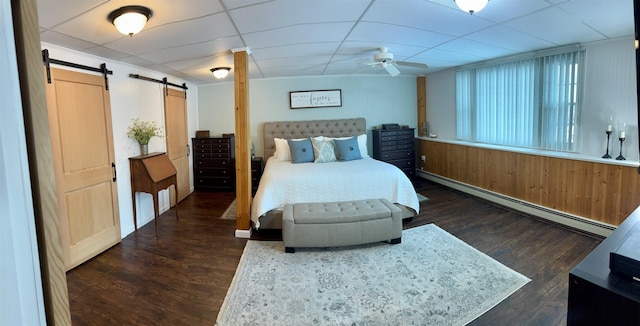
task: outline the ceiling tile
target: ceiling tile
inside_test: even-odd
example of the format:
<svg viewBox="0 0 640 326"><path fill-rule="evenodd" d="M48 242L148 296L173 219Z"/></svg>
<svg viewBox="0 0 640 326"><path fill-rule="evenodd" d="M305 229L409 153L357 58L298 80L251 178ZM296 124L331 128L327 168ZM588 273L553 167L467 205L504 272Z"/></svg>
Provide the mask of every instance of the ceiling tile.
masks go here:
<svg viewBox="0 0 640 326"><path fill-rule="evenodd" d="M489 26L492 23L475 15L470 15L462 11L430 2L422 1L411 1L411 5L399 5L405 1L387 1L376 1L362 19L363 22L375 22L391 24L401 26L408 26L418 29L454 36L461 36Z"/></svg>
<svg viewBox="0 0 640 326"><path fill-rule="evenodd" d="M573 43L594 41L604 36L583 23L574 17L568 15L561 9L553 7L548 8L506 23L506 25L518 30L523 31L557 45L561 45Z"/></svg>
<svg viewBox="0 0 640 326"><path fill-rule="evenodd" d="M316 23L318 24L290 26L263 31L244 34L244 39L248 47L254 50L261 48L295 44L308 44L324 42L342 41L352 27L353 23Z"/></svg>
<svg viewBox="0 0 640 326"><path fill-rule="evenodd" d="M612 38L624 36L634 35L633 24L634 24L633 9L633 2L630 0L608 0L606 1L591 1L588 6L578 1L571 1L560 4L558 7L562 9L568 14L574 16L578 20L595 29L607 37Z"/></svg>
<svg viewBox="0 0 640 326"><path fill-rule="evenodd" d="M389 47L393 44L411 45L425 47L431 47L443 43L452 39L452 37L448 35L420 29L382 23L362 22L356 26L346 40L349 41L362 41L366 40L370 41L379 42L379 46L385 46Z"/></svg>
<svg viewBox="0 0 640 326"><path fill-rule="evenodd" d="M298 57L303 58L309 56L315 56L322 55L330 57L336 50L340 44L339 42L325 42L321 43L310 43L296 44L265 48L254 50L252 50L252 55L255 60L264 60L276 58L285 58Z"/></svg>
<svg viewBox="0 0 640 326"><path fill-rule="evenodd" d="M220 38L200 43L178 46L152 51L138 55L142 58L159 63L163 63L172 61L183 60L190 58L197 57L214 56L220 53L231 53L231 49L243 47L244 45L238 36L232 36L234 37Z"/></svg>
<svg viewBox="0 0 640 326"><path fill-rule="evenodd" d="M154 51L183 45L199 43L209 41L218 38L226 38L234 35L235 31L232 24L224 13L221 13L190 20L177 22L142 31L132 37L126 37L110 43L107 46L119 51L126 52L132 54L142 54Z"/></svg>
<svg viewBox="0 0 640 326"><path fill-rule="evenodd" d="M518 52L524 52L556 46L554 44L539 38L502 25L497 25L468 35L463 38L481 43L499 47L503 47Z"/></svg>
<svg viewBox="0 0 640 326"><path fill-rule="evenodd" d="M40 38L42 42L49 43L65 47L73 50L77 50L81 51L88 48L95 46L95 44L90 42L68 36L54 31L49 30L47 31L41 32Z"/></svg>
<svg viewBox="0 0 640 326"><path fill-rule="evenodd" d="M289 26L331 22L342 22L351 21L355 22L366 8L370 1L362 0L352 0L348 1L338 0L306 1L294 0L284 0L282 1L272 1L248 7L244 7L230 11L231 17L235 21L240 33L248 33L279 28Z"/></svg>
<svg viewBox="0 0 640 326"><path fill-rule="evenodd" d="M38 0L37 3L39 26L47 28L51 28L70 19L90 10L109 1L107 0L66 0L62 6L60 1L48 0Z"/></svg>

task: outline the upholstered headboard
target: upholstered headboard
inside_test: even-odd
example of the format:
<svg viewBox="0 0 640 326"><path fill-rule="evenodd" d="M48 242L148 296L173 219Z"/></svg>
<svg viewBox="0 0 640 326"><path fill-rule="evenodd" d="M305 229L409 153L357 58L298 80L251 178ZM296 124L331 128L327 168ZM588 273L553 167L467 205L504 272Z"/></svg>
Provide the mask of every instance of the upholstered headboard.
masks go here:
<svg viewBox="0 0 640 326"><path fill-rule="evenodd" d="M263 153L265 160L273 155L275 148L274 138L301 138L317 136L326 136L335 137L356 136L366 133L366 120L363 118L353 118L351 119L319 120L265 122L263 126Z"/></svg>

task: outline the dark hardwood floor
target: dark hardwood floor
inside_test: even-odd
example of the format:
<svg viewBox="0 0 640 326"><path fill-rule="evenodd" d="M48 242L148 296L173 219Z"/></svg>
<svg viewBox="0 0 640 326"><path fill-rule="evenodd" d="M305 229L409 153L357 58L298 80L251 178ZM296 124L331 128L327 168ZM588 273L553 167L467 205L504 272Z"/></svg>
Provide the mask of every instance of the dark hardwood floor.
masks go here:
<svg viewBox="0 0 640 326"><path fill-rule="evenodd" d="M235 220L218 219L233 199L233 193L195 192L179 204L180 221L176 221L173 208L159 218L159 239L155 237L153 221L125 238L116 246L67 273L71 313L73 325L213 325L233 277L246 240L234 238ZM404 224L408 228L433 223L509 267L533 280L498 305L471 323L471 325L565 325L568 290L568 271L600 243L601 239L576 232L535 219L428 181L416 181L416 190L430 199L421 204L421 214ZM272 240L281 237L278 233L258 231L252 237L259 240Z"/></svg>

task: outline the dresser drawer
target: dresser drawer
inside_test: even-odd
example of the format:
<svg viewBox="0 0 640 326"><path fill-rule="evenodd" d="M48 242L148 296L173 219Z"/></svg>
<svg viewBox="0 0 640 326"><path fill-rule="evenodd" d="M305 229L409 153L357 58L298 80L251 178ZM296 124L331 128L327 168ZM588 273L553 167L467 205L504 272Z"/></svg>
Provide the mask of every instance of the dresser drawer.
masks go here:
<svg viewBox="0 0 640 326"><path fill-rule="evenodd" d="M412 150L390 151L381 153L379 159L384 161L396 159L414 159L415 155L415 153L413 149Z"/></svg>
<svg viewBox="0 0 640 326"><path fill-rule="evenodd" d="M413 150L415 148L414 147L413 143L409 144L397 144L393 145L386 145L381 144L379 148L380 150L380 155L384 155L384 153L391 151L409 150Z"/></svg>
<svg viewBox="0 0 640 326"><path fill-rule="evenodd" d="M205 158L194 158L194 166L197 167L229 167L233 164L227 159Z"/></svg>
<svg viewBox="0 0 640 326"><path fill-rule="evenodd" d="M411 179L414 179L412 178L416 177L416 169L414 168L402 168L401 170Z"/></svg>
<svg viewBox="0 0 640 326"><path fill-rule="evenodd" d="M386 141L382 141L380 142L380 146L402 145L407 145L413 147L415 142L413 138L411 139L393 139Z"/></svg>
<svg viewBox="0 0 640 326"><path fill-rule="evenodd" d="M197 145L205 144L224 143L229 144L231 139L232 138L193 138L193 142L194 146Z"/></svg>
<svg viewBox="0 0 640 326"><path fill-rule="evenodd" d="M415 160L412 156L412 158L408 159L385 160L385 162L392 164L396 166L401 169L415 168Z"/></svg>
<svg viewBox="0 0 640 326"><path fill-rule="evenodd" d="M201 177L228 177L233 175L233 173L232 169L220 168L195 168L194 171L194 176Z"/></svg>
<svg viewBox="0 0 640 326"><path fill-rule="evenodd" d="M233 182L232 178L228 177L195 177L195 184L194 186L198 187L221 188L219 189L233 187Z"/></svg>
<svg viewBox="0 0 640 326"><path fill-rule="evenodd" d="M413 132L411 134L407 133L399 134L397 137L398 140L409 140L414 141L414 137L415 139Z"/></svg>
<svg viewBox="0 0 640 326"><path fill-rule="evenodd" d="M194 151L194 158L197 159L212 158L225 159L229 160L230 156L228 152L215 152L215 153L211 151Z"/></svg>

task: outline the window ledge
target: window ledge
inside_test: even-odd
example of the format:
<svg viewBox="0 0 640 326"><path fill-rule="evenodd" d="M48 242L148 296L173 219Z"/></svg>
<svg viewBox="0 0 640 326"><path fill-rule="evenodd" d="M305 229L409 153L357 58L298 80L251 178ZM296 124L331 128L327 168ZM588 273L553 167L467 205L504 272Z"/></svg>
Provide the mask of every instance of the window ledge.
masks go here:
<svg viewBox="0 0 640 326"><path fill-rule="evenodd" d="M638 167L640 164L638 161L630 160L614 160L617 155L611 154L614 157L610 159L604 159L600 157L595 157L588 155L576 153L549 151L535 149L514 147L507 146L472 142L468 141L452 140L425 137L419 135L416 139L460 145L481 148L526 154L557 158L599 163L633 167Z"/></svg>

